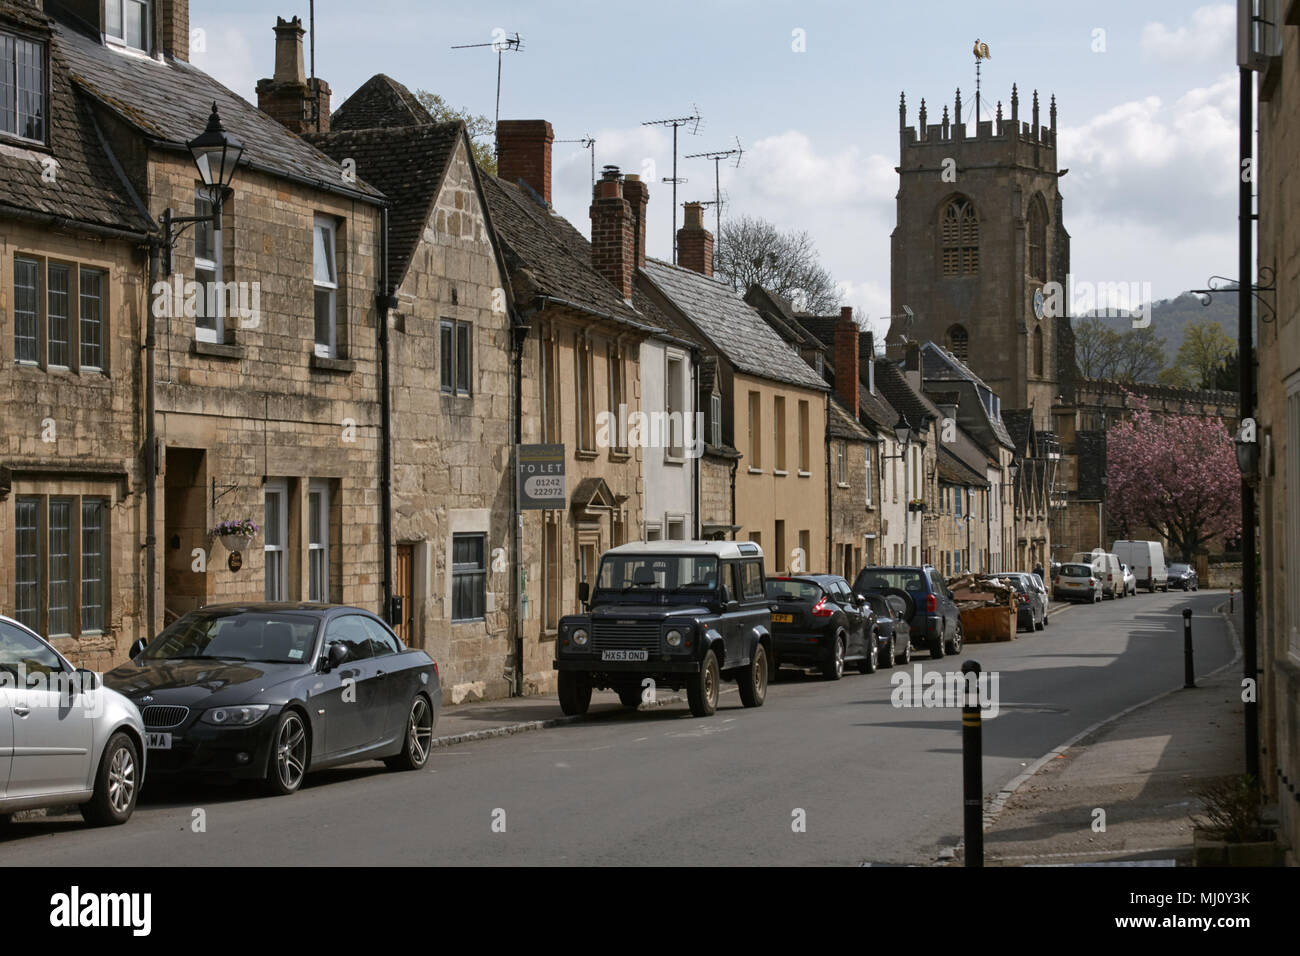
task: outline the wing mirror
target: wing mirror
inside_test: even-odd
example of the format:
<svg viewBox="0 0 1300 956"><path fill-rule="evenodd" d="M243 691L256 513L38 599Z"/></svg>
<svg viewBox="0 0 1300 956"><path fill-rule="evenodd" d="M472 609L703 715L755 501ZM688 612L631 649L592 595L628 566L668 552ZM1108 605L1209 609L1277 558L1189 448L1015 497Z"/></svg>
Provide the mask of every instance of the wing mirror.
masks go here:
<svg viewBox="0 0 1300 956"><path fill-rule="evenodd" d="M147 641L143 638L141 638L132 644L128 652L130 658L133 659L137 657L145 648L147 645Z"/></svg>
<svg viewBox="0 0 1300 956"><path fill-rule="evenodd" d="M77 679L77 688L79 692L84 692L96 690L102 686L100 678L98 674L92 670L84 668L79 668L74 672Z"/></svg>
<svg viewBox="0 0 1300 956"><path fill-rule="evenodd" d="M578 584L578 597L580 602L585 605L589 603L590 593L589 583L584 581Z"/></svg>
<svg viewBox="0 0 1300 956"><path fill-rule="evenodd" d="M333 642L329 647L326 660L327 666L326 670L331 670L340 666L348 660L349 654L348 646L341 642Z"/></svg>

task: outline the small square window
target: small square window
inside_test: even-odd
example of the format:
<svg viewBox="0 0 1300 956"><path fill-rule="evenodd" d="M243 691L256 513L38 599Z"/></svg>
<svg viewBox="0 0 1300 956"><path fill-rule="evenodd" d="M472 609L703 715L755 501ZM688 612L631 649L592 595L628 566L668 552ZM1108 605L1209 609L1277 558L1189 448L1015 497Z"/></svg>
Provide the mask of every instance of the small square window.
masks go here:
<svg viewBox="0 0 1300 956"><path fill-rule="evenodd" d="M452 571L452 621L484 620L486 611L486 536L482 534L455 534L453 538Z"/></svg>

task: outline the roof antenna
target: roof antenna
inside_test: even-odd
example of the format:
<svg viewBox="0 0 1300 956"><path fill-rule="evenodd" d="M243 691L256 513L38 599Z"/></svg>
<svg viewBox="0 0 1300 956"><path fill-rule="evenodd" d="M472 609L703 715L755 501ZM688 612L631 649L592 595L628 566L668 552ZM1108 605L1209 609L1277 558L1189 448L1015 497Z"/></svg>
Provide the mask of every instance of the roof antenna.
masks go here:
<svg viewBox="0 0 1300 956"><path fill-rule="evenodd" d="M676 188L678 184L684 184L688 180L677 177L677 149L678 127L690 125L692 135L698 134L699 125L702 119L697 106L693 106L692 114L688 116L644 122L640 125L650 125L671 126L673 130L673 174L671 178L665 177L660 181L672 184L672 251L672 264L677 265L677 234L676 219L677 211Z"/></svg>
<svg viewBox="0 0 1300 956"><path fill-rule="evenodd" d="M580 143L583 148L591 150L592 184L594 188L596 182L595 167L595 155L594 151L595 139L589 136L583 137L584 138L556 140L553 142L562 143Z"/></svg>
<svg viewBox="0 0 1300 956"><path fill-rule="evenodd" d="M318 85L316 80L314 46L314 0L310 0L309 9L309 35L310 57L310 87L312 95L312 112L316 132L320 133L320 103Z"/></svg>
<svg viewBox="0 0 1300 956"><path fill-rule="evenodd" d="M710 204L715 206L715 224L714 271L717 272L717 262L721 244L720 221L720 216L722 204L722 197L720 189L720 163L722 159L734 156L733 168L738 168L743 156L743 149L737 136L735 148L727 150L685 155L683 158L704 158L715 162L715 200ZM701 205L710 205L708 202Z"/></svg>
<svg viewBox="0 0 1300 956"><path fill-rule="evenodd" d="M493 33L493 40L489 43L485 43L461 45L453 45L450 49L458 49L490 47L498 53L498 63L496 93L496 109L494 117L494 158L499 158L499 146L496 129L499 124L499 115L502 69L502 54L507 51L522 52L522 38L518 32L508 34L500 28L494 28Z"/></svg>

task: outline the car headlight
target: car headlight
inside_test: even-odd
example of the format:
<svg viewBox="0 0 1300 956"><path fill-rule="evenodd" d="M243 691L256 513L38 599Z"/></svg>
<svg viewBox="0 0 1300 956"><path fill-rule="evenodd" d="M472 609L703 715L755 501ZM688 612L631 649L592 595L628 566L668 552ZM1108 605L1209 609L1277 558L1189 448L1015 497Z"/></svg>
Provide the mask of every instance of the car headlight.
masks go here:
<svg viewBox="0 0 1300 956"><path fill-rule="evenodd" d="M665 637L668 645L672 647L677 647L681 646L683 639L683 635L681 630L673 629L668 631Z"/></svg>
<svg viewBox="0 0 1300 956"><path fill-rule="evenodd" d="M265 716L270 708L268 704L254 704L227 707L213 708L204 712L201 718L203 722L219 726L236 726L243 727L255 724Z"/></svg>
<svg viewBox="0 0 1300 956"><path fill-rule="evenodd" d="M581 628L577 628L572 633L571 638L574 644L580 646L584 646L588 643L589 637L587 630Z"/></svg>

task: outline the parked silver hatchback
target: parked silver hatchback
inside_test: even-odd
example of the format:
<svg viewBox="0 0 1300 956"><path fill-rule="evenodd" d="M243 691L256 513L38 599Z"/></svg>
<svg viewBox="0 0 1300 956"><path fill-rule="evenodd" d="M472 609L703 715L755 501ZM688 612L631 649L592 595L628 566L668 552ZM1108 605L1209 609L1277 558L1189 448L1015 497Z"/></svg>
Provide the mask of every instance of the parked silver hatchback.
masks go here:
<svg viewBox="0 0 1300 956"><path fill-rule="evenodd" d="M93 826L124 824L133 813L145 771L144 728L139 709L123 695L103 686L95 672L75 668L46 641L16 620L0 616L0 824L7 823L14 810L78 804L84 819Z"/></svg>

